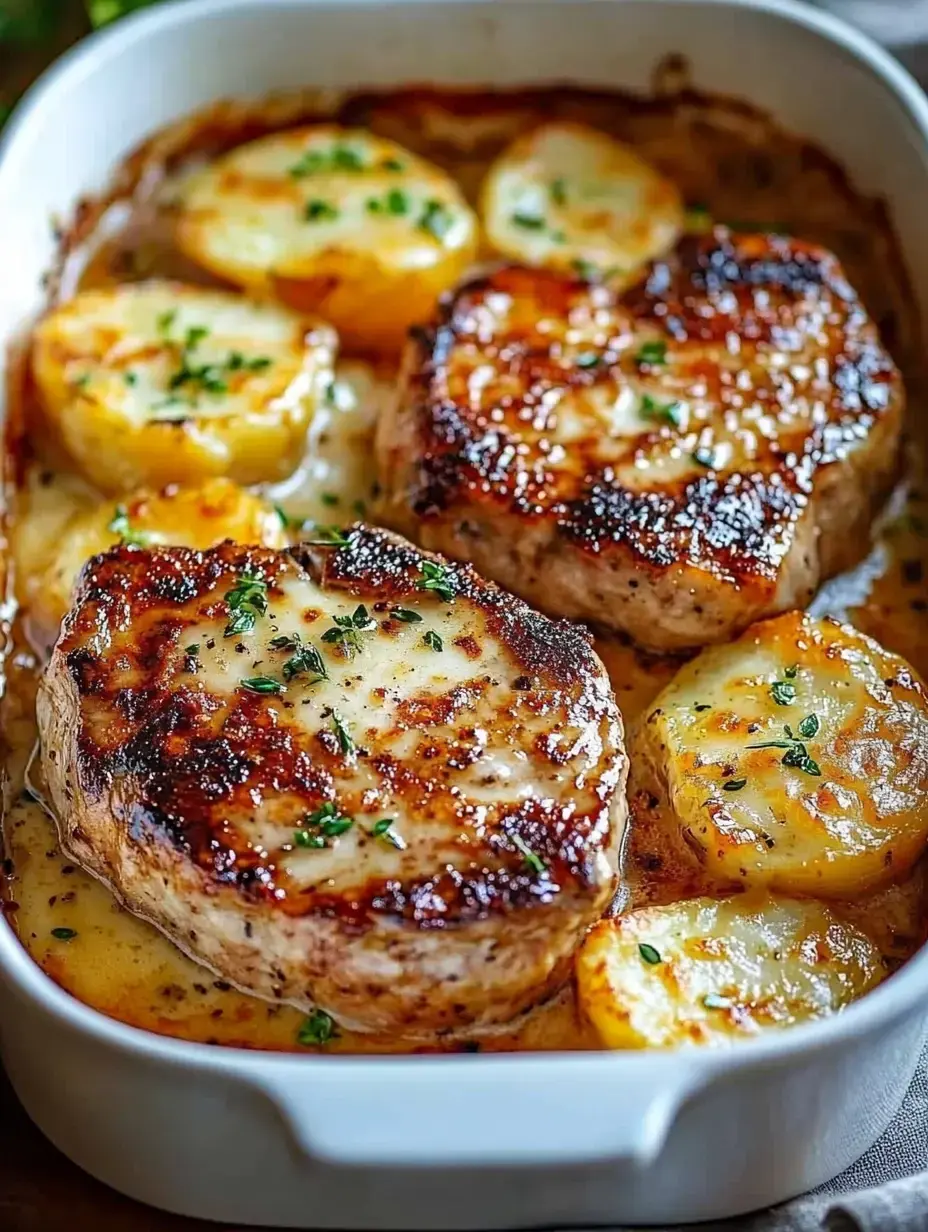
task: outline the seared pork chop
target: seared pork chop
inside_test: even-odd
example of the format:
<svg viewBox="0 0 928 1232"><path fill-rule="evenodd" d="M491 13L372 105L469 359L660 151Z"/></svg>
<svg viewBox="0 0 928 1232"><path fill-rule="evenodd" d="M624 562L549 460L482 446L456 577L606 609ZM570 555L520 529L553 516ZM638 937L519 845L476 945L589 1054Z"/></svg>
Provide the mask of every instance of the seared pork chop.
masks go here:
<svg viewBox="0 0 928 1232"><path fill-rule="evenodd" d="M605 671L583 629L549 621L463 566L451 566L384 531L356 526L330 546L302 545L283 552L226 543L211 549L119 547L87 564L46 673L38 701L43 765L65 852L108 884L129 909L153 922L188 953L246 991L329 1013L351 1028L416 1037L501 1024L552 992L568 974L572 953L612 895L625 816L623 731Z"/></svg>
<svg viewBox="0 0 928 1232"><path fill-rule="evenodd" d="M736 235L719 227L709 235L688 237L623 294L597 282L512 265L464 285L445 301L435 324L410 342L399 398L378 424L377 447L386 521L426 546L462 559L549 613L596 622L656 651L674 651L727 640L759 617L806 604L824 579L856 562L867 549L869 526L895 475L903 400L900 377L834 256L813 245L780 236Z"/></svg>

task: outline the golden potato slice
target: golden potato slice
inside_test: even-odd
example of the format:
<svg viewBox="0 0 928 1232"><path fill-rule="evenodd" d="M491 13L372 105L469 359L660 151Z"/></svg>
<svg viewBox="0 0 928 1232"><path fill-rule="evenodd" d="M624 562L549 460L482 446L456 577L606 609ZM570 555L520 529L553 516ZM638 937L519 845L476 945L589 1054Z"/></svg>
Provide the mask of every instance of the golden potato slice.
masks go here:
<svg viewBox="0 0 928 1232"><path fill-rule="evenodd" d="M587 936L576 961L579 1002L608 1048L661 1048L697 1044L722 1044L832 1014L874 987L887 974L876 946L865 933L840 920L823 903L742 894L728 899L701 898L637 911L598 923Z"/></svg>
<svg viewBox="0 0 928 1232"><path fill-rule="evenodd" d="M516 139L490 169L481 195L481 216L488 240L499 253L534 266L550 266L625 280L647 261L672 246L683 228L684 206L676 186L626 146L603 133L576 123L558 121L546 124Z"/></svg>
<svg viewBox="0 0 928 1232"><path fill-rule="evenodd" d="M757 885L784 892L835 898L860 896L904 875L924 850L928 836L928 703L923 686L904 661L847 625L790 613L752 626L733 643L706 650L682 668L647 710L631 740L632 796L642 784L655 797L663 825L676 830L695 853L708 882L714 885Z"/></svg>
<svg viewBox="0 0 928 1232"><path fill-rule="evenodd" d="M478 220L447 173L394 143L366 131L319 125L275 134L236 148L187 181L181 191L178 243L189 256L209 270L243 286L271 294L302 311L314 311L336 326L345 344L364 351L391 352L399 349L410 326L428 318L439 294L458 279L477 253Z"/></svg>
<svg viewBox="0 0 928 1232"><path fill-rule="evenodd" d="M216 479L196 488L169 488L159 494L139 492L116 503L107 502L73 516L63 528L44 561L35 562L26 580L25 605L32 629L40 629L49 643L55 639L61 619L70 607L72 588L85 561L121 541L142 546L165 543L203 549L226 539L277 548L285 545L285 532L281 518L271 505L227 480Z"/></svg>
<svg viewBox="0 0 928 1232"><path fill-rule="evenodd" d="M247 484L289 476L301 459L310 418L331 383L336 338L331 329L273 305L256 303L235 295L166 282L150 282L85 292L50 312L35 330L32 365L41 400L69 455L88 478L106 493L120 494L142 486L156 488L222 476Z"/></svg>

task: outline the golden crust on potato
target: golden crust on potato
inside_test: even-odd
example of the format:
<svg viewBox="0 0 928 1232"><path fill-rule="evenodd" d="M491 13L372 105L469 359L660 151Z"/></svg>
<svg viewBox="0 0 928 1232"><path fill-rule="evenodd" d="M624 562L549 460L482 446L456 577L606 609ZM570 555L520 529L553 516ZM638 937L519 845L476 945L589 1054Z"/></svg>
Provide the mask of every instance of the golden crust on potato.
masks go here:
<svg viewBox="0 0 928 1232"><path fill-rule="evenodd" d="M501 254L527 264L601 273L626 282L644 263L670 249L681 233L684 220L683 202L678 188L630 148L602 132L574 122L558 121L543 125L517 138L494 163L484 184L481 197L481 218L490 244Z"/></svg>
<svg viewBox="0 0 928 1232"><path fill-rule="evenodd" d="M177 236L183 250L206 269L242 286L274 296L299 310L317 313L337 328L346 345L369 352L398 351L409 327L428 318L440 293L457 281L477 251L477 220L453 180L437 167L392 142L365 131L318 125L274 134L235 148L186 182L182 192Z"/></svg>
<svg viewBox="0 0 928 1232"><path fill-rule="evenodd" d="M874 987L886 974L878 949L868 936L817 902L759 896L739 896L721 900L703 898L635 911L597 924L588 935L576 962L580 1003L607 1047L618 1049L724 1043L832 1014Z"/></svg>
<svg viewBox="0 0 928 1232"><path fill-rule="evenodd" d="M285 478L300 463L312 414L331 384L336 338L331 328L272 305L253 302L240 296L169 282L154 281L83 292L50 312L36 328L31 368L47 417L77 469L105 493L120 494L141 487L159 488L171 483L194 483L221 476L246 484Z"/></svg>
<svg viewBox="0 0 928 1232"><path fill-rule="evenodd" d="M908 874L928 841L928 702L923 685L904 661L851 627L800 613L790 613L752 626L732 644L708 649L684 666L645 713L632 738L632 797L649 796L667 836L690 849L705 881L722 886L752 886L831 899L859 897Z"/></svg>

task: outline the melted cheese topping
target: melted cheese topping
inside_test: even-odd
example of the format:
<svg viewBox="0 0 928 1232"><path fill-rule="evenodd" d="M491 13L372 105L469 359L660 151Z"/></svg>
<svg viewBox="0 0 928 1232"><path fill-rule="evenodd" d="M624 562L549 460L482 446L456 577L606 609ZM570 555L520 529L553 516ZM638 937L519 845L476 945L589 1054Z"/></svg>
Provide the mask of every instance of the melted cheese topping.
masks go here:
<svg viewBox="0 0 928 1232"><path fill-rule="evenodd" d="M377 350L396 350L410 325L425 319L439 294L460 276L477 252L477 221L451 177L413 153L366 131L321 125L275 134L236 148L190 179L182 190L178 239L182 248L204 267L246 287L271 291L288 303L322 314L352 344Z"/></svg>
<svg viewBox="0 0 928 1232"><path fill-rule="evenodd" d="M488 239L498 252L526 263L600 274L626 282L643 263L671 247L683 227L683 205L678 188L627 146L600 132L577 123L548 123L516 139L492 166L482 193L481 212Z"/></svg>
<svg viewBox="0 0 928 1232"><path fill-rule="evenodd" d="M928 833L928 701L921 685L904 662L851 628L793 613L752 627L733 644L704 651L683 669L659 696L632 740L632 764L639 766L631 792L653 787L664 824L697 850L705 875L716 882L768 886L779 891L839 898L866 893L907 873L924 849Z"/></svg>
<svg viewBox="0 0 928 1232"><path fill-rule="evenodd" d="M834 1013L875 986L886 974L878 949L864 933L841 920L821 903L788 899L740 897L720 900L704 898L631 912L618 918L603 921L592 929L576 961L580 1002L607 1048L664 1048L690 1044L723 1044L770 1029L778 1029Z"/></svg>
<svg viewBox="0 0 928 1232"><path fill-rule="evenodd" d="M173 283L152 282L81 294L49 313L36 330L32 358L33 373L47 414L70 457L87 478L105 492L120 493L139 486L157 487L221 476L249 484L289 475L299 462L312 412L331 385L335 338L331 330L276 307Z"/></svg>

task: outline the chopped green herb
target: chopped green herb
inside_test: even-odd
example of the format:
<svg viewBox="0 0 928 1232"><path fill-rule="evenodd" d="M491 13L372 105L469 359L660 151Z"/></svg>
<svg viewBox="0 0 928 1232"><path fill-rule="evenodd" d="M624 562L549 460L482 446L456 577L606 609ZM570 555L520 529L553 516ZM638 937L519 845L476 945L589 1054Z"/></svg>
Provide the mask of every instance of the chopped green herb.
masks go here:
<svg viewBox="0 0 928 1232"><path fill-rule="evenodd" d="M157 331L163 336L169 335L177 318L177 310L173 309L160 314L156 322Z"/></svg>
<svg viewBox="0 0 928 1232"><path fill-rule="evenodd" d="M747 784L747 779L743 778L741 779L732 779L723 783L723 790L730 792L735 792L740 790Z"/></svg>
<svg viewBox="0 0 928 1232"><path fill-rule="evenodd" d="M423 618L418 612L408 609L396 608L390 614L393 618L404 623L417 623L421 622Z"/></svg>
<svg viewBox="0 0 928 1232"><path fill-rule="evenodd" d="M674 401L664 404L660 403L648 394L643 394L640 403L640 412L643 418L667 423L675 427L679 427L681 423L681 413L682 407L680 402Z"/></svg>
<svg viewBox="0 0 928 1232"><path fill-rule="evenodd" d="M440 241L444 239L453 225L453 217L448 207L434 199L426 202L423 212L418 221L418 227Z"/></svg>
<svg viewBox="0 0 928 1232"><path fill-rule="evenodd" d="M229 637L249 632L254 629L258 617L264 615L267 609L267 581L246 571L239 576L234 585L224 596L230 612L230 618L224 631L224 636Z"/></svg>
<svg viewBox="0 0 928 1232"><path fill-rule="evenodd" d="M426 645L436 652L441 652L443 649L443 641L437 632L430 630L424 634L423 639Z"/></svg>
<svg viewBox="0 0 928 1232"><path fill-rule="evenodd" d="M549 188L550 196L552 201L555 205L562 206L566 205L567 201L566 181L564 177L558 177L550 183Z"/></svg>
<svg viewBox="0 0 928 1232"><path fill-rule="evenodd" d="M370 631L376 628L375 622L371 619L367 609L364 605L359 605L351 616L334 616L334 625L322 635L322 642L339 645L347 658L352 658L362 647L361 633Z"/></svg>
<svg viewBox="0 0 928 1232"><path fill-rule="evenodd" d="M290 176L299 179L324 171L337 170L357 171L363 169L364 163L361 154L347 146L336 145L327 151L316 149L306 150L289 169Z"/></svg>
<svg viewBox="0 0 928 1232"><path fill-rule="evenodd" d="M333 712L332 719L332 726L334 731L341 751L344 756L350 756L355 750L355 744L345 725L338 714Z"/></svg>
<svg viewBox="0 0 928 1232"><path fill-rule="evenodd" d="M289 681L294 678L306 674L312 675L313 679L309 681L310 685L328 679L326 667L319 651L310 644L300 646L296 653L283 664L282 671L285 681Z"/></svg>
<svg viewBox="0 0 928 1232"><path fill-rule="evenodd" d="M404 170L404 165L398 158L387 158L382 165L383 169L392 172L400 172Z"/></svg>
<svg viewBox="0 0 928 1232"><path fill-rule="evenodd" d="M787 681L774 681L771 686L771 695L775 703L782 706L787 706L793 703L796 698L796 689L794 685Z"/></svg>
<svg viewBox="0 0 928 1232"><path fill-rule="evenodd" d="M183 345L188 350L192 350L196 349L200 342L208 336L210 331L206 326L200 325L195 325L188 328Z"/></svg>
<svg viewBox="0 0 928 1232"><path fill-rule="evenodd" d="M517 211L511 215L511 221L514 225L523 229L532 230L541 230L545 228L546 224L545 218L541 215L530 213L526 211Z"/></svg>
<svg viewBox="0 0 928 1232"><path fill-rule="evenodd" d="M244 679L241 682L243 688L249 691L260 694L278 694L285 691L284 686L279 682L267 676L258 676Z"/></svg>
<svg viewBox="0 0 928 1232"><path fill-rule="evenodd" d="M697 712L702 712L711 709L711 704L706 703L694 704L694 710Z"/></svg>
<svg viewBox="0 0 928 1232"><path fill-rule="evenodd" d="M642 344L636 355L636 359L639 364L663 365L666 361L667 344L661 340L652 340Z"/></svg>
<svg viewBox="0 0 928 1232"><path fill-rule="evenodd" d="M114 511L114 515L108 524L107 529L112 533L120 536L120 540L123 544L142 547L148 546L152 540L152 533L134 529L131 524L129 516L125 506L118 505Z"/></svg>
<svg viewBox="0 0 928 1232"><path fill-rule="evenodd" d="M195 657L199 655L200 648L199 644L194 643L187 646L184 652L186 656Z"/></svg>
<svg viewBox="0 0 928 1232"><path fill-rule="evenodd" d="M138 375L133 371L128 371L124 373L124 381L126 385L132 387L136 385L138 381Z"/></svg>
<svg viewBox="0 0 928 1232"><path fill-rule="evenodd" d="M373 213L385 213L395 216L404 216L410 212L410 199L407 193L397 187L389 191L383 199L372 198L367 201L367 209Z"/></svg>
<svg viewBox="0 0 928 1232"><path fill-rule="evenodd" d="M337 1026L333 1018L321 1009L317 1009L312 1014L305 1018L298 1031L297 1038L300 1045L322 1047L338 1036Z"/></svg>
<svg viewBox="0 0 928 1232"><path fill-rule="evenodd" d="M418 590L435 592L444 602L453 602L456 593L454 576L451 574L448 566L431 561L424 560L419 563L419 570L423 577L415 583Z"/></svg>
<svg viewBox="0 0 928 1232"><path fill-rule="evenodd" d="M647 943L639 943L639 953L643 961L650 965L656 965L660 964L662 960L660 952L654 947Z"/></svg>
<svg viewBox="0 0 928 1232"><path fill-rule="evenodd" d="M354 824L354 819L348 815L342 814L333 802L326 802L317 810L306 817L306 828L294 832L294 841L297 846L318 849L326 845L326 839L336 838L347 832Z"/></svg>
<svg viewBox="0 0 928 1232"><path fill-rule="evenodd" d="M359 170L363 168L364 162L361 154L350 147L342 145L332 146L330 157L334 168L340 170Z"/></svg>
<svg viewBox="0 0 928 1232"><path fill-rule="evenodd" d="M525 840L517 833L508 833L507 837L522 855L525 866L535 873L540 874L546 871L546 865L543 859L529 847Z"/></svg>
<svg viewBox="0 0 928 1232"><path fill-rule="evenodd" d="M306 543L312 546L328 546L342 548L349 545L349 539L340 528L329 525L316 524L313 529L316 538L306 539Z"/></svg>
<svg viewBox="0 0 928 1232"><path fill-rule="evenodd" d="M703 1005L709 1009L714 1009L723 1010L732 1008L733 1003L731 999L714 993L710 993L705 995L702 999Z"/></svg>
<svg viewBox="0 0 928 1232"><path fill-rule="evenodd" d="M322 492L320 495L321 502L328 507L336 507L340 502L340 498L337 494L330 492Z"/></svg>
<svg viewBox="0 0 928 1232"><path fill-rule="evenodd" d="M307 202L304 211L304 218L308 221L316 222L319 221L328 221L337 218L339 213L338 209L326 201L319 199L314 199Z"/></svg>
<svg viewBox="0 0 928 1232"><path fill-rule="evenodd" d="M803 739L810 739L818 733L820 724L817 715L811 714L801 721L798 728L799 737L794 736L790 725L785 725L784 730L786 739L771 741L748 745L747 748L776 748L785 750L781 764L798 769L815 777L822 776L819 764L811 757Z"/></svg>
<svg viewBox="0 0 928 1232"><path fill-rule="evenodd" d="M404 839L394 830L395 818L384 818L377 821L371 828L370 833L373 837L381 839L399 850L405 850L407 845Z"/></svg>
<svg viewBox="0 0 928 1232"><path fill-rule="evenodd" d="M579 277L585 280L590 281L598 280L601 271L598 266L591 262L582 258L576 258L571 261L571 267Z"/></svg>
<svg viewBox="0 0 928 1232"><path fill-rule="evenodd" d="M55 939L63 941L69 941L78 935L76 930L66 927L56 927L51 930L51 934Z"/></svg>
<svg viewBox="0 0 928 1232"><path fill-rule="evenodd" d="M795 679L798 673L798 665L792 665L784 670L784 675L787 679L791 680Z"/></svg>

